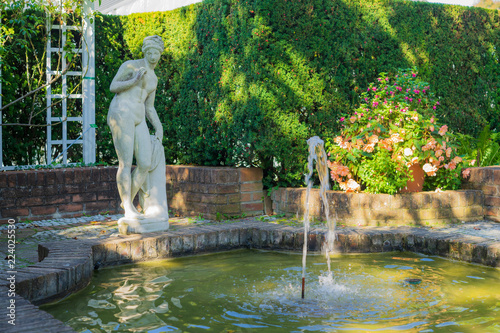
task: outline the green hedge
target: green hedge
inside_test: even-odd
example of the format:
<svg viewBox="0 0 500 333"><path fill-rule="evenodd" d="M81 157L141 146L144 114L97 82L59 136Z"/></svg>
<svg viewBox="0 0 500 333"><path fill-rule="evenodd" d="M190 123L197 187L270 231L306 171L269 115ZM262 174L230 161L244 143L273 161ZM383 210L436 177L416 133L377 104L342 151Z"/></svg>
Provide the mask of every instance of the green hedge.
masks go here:
<svg viewBox="0 0 500 333"><path fill-rule="evenodd" d="M300 186L307 154L306 139L314 135L325 138L334 136L337 131L339 115L357 106L360 92L382 72L394 73L398 68L419 67L421 79L430 83L432 89L440 99L440 119L455 131L475 135L488 123L494 128L500 130L500 69L498 52L500 44L500 16L499 11L407 1L386 1L260 0L256 1L210 0L169 12L137 14L123 17L106 16L97 24L98 52L97 110L101 127L98 146L103 160L113 155L109 132L105 125L105 117L112 94L108 90L110 81L124 59L141 57L141 46L144 36L157 34L164 38L166 49L156 72L160 80L155 105L164 126L167 163L214 165L258 166L264 169L266 187L277 185Z"/></svg>
<svg viewBox="0 0 500 333"><path fill-rule="evenodd" d="M96 118L99 127L97 139L98 160L115 163L116 157L106 119L109 104L113 96L109 91L110 82L124 60L142 57L141 44L145 36L156 34L163 36L166 48L156 72L159 82L155 105L165 129L164 143L167 163L240 166L258 166L264 168L266 188L276 185L301 185L307 151L306 139L314 135L331 139L337 132L339 115L357 107L360 92L382 72L394 73L398 68L419 67L422 80L429 82L432 90L440 99L439 118L453 130L476 136L486 123L494 130L500 130L500 68L498 51L500 44L500 16L498 11L409 1L377 1L261 0L257 1L207 0L201 3L172 11L119 16L102 16L96 20L97 60ZM4 162L31 165L42 157L45 138L45 128L4 127ZM22 55L5 60L14 65L10 72L3 71L3 104L7 103L28 90L28 81L24 77ZM4 112L3 122L26 122L31 107L44 109L43 93ZM43 58L43 39L35 40L36 48L32 50ZM43 111L35 122L44 124Z"/></svg>
<svg viewBox="0 0 500 333"><path fill-rule="evenodd" d="M16 40L7 40L1 53L6 55L2 60L2 105L6 105L21 96L38 87L40 77L37 72L37 61L45 61L44 52L46 40L25 33ZM33 164L43 159L46 139L46 129L42 127L12 126L2 126L3 161L5 165L22 165ZM13 105L2 112L2 123L29 123L31 114L33 114L32 123L41 124L46 124L46 113L43 109L46 107L45 90L40 92ZM14 13L7 11L2 17L0 24L14 29L15 33L20 35L26 25L33 27L39 26L40 21L44 22L43 14L38 12L26 11L22 18L14 17ZM40 36L45 32L45 24L38 29ZM11 24L7 21L16 19ZM44 74L42 80L46 78Z"/></svg>
<svg viewBox="0 0 500 333"><path fill-rule="evenodd" d="M2 106L5 106L46 83L46 47L48 35L46 25L46 18L43 12L31 10L16 10L5 10L0 17L0 26L13 30L13 34L6 39L4 45L0 44L0 53L2 72ZM46 89L42 89L37 92L8 107L2 111L2 135L3 157L4 165L30 165L46 163L47 119L47 112ZM67 135L69 143L78 138L81 133L81 123L71 120L67 125ZM76 99L67 99L67 117L81 116L81 108ZM67 76L67 91L76 94L81 93L80 78ZM71 147L67 153L69 161L77 162L82 159L82 146L77 144ZM57 103L52 106L52 117L62 117L61 99L54 98L51 103ZM62 124L52 125L52 140L62 140ZM58 58L56 53L52 53L52 70L62 70L62 59ZM52 85L52 94L60 94L62 90L62 78ZM56 47L61 41L61 36L54 30L51 38L52 46ZM52 155L53 159L62 152L62 145L54 145ZM79 70L82 60L73 62L68 70L73 71ZM13 7L25 6L20 3L13 3ZM67 36L76 36L77 32L69 32ZM70 26L73 18L68 17ZM22 125L6 125L8 124L24 124Z"/></svg>

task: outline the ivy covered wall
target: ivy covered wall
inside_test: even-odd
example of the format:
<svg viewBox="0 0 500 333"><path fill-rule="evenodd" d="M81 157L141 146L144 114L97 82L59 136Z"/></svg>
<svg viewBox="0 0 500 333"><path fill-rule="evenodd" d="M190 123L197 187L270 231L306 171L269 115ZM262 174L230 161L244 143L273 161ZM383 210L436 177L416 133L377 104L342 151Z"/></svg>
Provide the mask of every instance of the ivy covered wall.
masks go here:
<svg viewBox="0 0 500 333"><path fill-rule="evenodd" d="M116 156L106 119L108 108L113 95L109 90L109 86L120 65L126 60L140 57L143 37L154 34L162 36L166 47L156 71L159 81L155 105L165 130L164 146L168 163L181 164L255 166L264 168L264 185L301 185L307 151L306 139L314 135L331 139L338 132L338 118L357 106L360 93L382 72L394 73L398 68L419 67L421 79L430 83L431 89L440 99L439 116L452 130L476 136L485 124L490 124L492 129L500 130L500 12L479 8L443 5L409 1L315 0L207 0L200 3L172 11L116 16L101 16L96 19L96 108L98 160L115 164ZM46 136L44 127L3 127L5 163L34 164L43 153ZM3 105L7 104L33 83L28 79L22 61L26 56L21 49L19 58L12 54L10 69L3 72ZM43 123L44 93L3 111L3 123L24 122L32 107L40 108L38 123ZM43 46L45 41L33 39L37 46L33 50L44 64ZM28 61L37 61L34 55Z"/></svg>
<svg viewBox="0 0 500 333"><path fill-rule="evenodd" d="M102 160L114 156L104 118L112 96L109 85L120 64L126 59L142 57L141 48L143 37L154 34L161 35L167 47L156 70L159 80L155 106L164 125L167 163L218 165L258 166L264 169L266 186L303 184L302 176L307 154L306 139L314 135L324 138L333 137L338 129L338 117L358 105L358 95L381 72L395 72L398 68L419 67L421 78L431 84L431 89L440 99L439 118L453 130L475 135L488 123L500 130L500 68L498 51L500 44L500 16L498 11L409 1L313 0L209 0L169 12L134 14L126 17L106 16L97 23L98 79L97 112L100 116L99 148Z"/></svg>

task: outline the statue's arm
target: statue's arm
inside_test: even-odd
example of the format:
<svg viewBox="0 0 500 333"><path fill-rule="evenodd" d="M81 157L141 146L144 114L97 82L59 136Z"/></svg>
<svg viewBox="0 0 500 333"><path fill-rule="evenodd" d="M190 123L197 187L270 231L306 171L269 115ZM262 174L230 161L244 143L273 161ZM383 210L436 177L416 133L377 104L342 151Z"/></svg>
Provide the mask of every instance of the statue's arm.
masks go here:
<svg viewBox="0 0 500 333"><path fill-rule="evenodd" d="M154 102L156 91L155 89L154 91L149 94L145 102L145 105L146 115L148 119L153 126L155 130L155 136L158 138L160 142L162 142L163 136L163 127L161 123L155 108L154 106Z"/></svg>
<svg viewBox="0 0 500 333"><path fill-rule="evenodd" d="M137 84L141 80L147 70L142 66L134 75L135 69L129 61L121 65L110 86L110 91L113 93L120 93L124 91L129 89Z"/></svg>

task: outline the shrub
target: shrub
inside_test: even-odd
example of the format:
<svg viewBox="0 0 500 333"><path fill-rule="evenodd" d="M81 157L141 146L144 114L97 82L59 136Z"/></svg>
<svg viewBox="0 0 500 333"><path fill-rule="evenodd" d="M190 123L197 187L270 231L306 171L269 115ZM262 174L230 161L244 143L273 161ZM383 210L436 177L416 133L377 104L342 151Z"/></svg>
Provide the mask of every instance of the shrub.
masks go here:
<svg viewBox="0 0 500 333"><path fill-rule="evenodd" d="M431 93L429 84L418 79L416 69L399 71L395 78L391 78L382 72L376 83L371 83L366 91L361 96L362 104L351 114L340 118L343 128L340 135L334 139L335 144L330 143L330 165L332 180L337 181L341 189L348 191L356 191L362 189L372 193L396 193L405 186L408 180L413 178L409 168L414 164L420 164L427 175L424 185L426 189L457 189L460 185L460 172L462 165L462 157L458 156L454 137L448 130L448 125L438 125L435 111L439 104Z"/></svg>

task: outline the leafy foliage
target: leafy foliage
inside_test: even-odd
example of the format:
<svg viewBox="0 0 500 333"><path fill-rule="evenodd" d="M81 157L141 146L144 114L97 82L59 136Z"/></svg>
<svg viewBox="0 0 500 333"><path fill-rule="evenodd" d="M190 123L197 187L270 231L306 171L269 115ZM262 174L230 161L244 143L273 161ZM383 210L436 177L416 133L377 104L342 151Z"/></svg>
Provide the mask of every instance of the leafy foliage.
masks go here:
<svg viewBox="0 0 500 333"><path fill-rule="evenodd" d="M461 144L460 147L460 153L464 155L469 159L477 161L477 166L483 166L500 165L500 133L491 131L489 125L486 125L480 133L478 138L475 138L469 135L463 134L458 134L458 138Z"/></svg>
<svg viewBox="0 0 500 333"><path fill-rule="evenodd" d="M29 11L21 12L21 8L13 8L13 10L3 12L1 16L1 28L5 33L0 55L2 70L2 104L5 105L44 83L45 75L45 39L39 37L45 34L45 16L37 11ZM44 156L43 151L46 137L45 128L33 128L18 126L2 126L3 158L5 164L17 165L30 164ZM20 101L2 112L2 123L26 123L30 122L46 123L44 109L46 105L44 91ZM12 5L12 7L21 6L20 2Z"/></svg>
<svg viewBox="0 0 500 333"><path fill-rule="evenodd" d="M107 111L113 95L109 91L109 84L124 60L141 57L142 38L155 33L163 38L166 48L156 70L159 82L155 105L165 130L164 142L167 163L263 167L265 187L302 185L307 152L306 139L315 135L325 138L334 137L340 129L336 120L343 114L360 106L360 93L383 72L393 75L400 68L418 67L422 79L431 85L441 105L438 117L454 131L476 136L486 124L497 130L500 126L500 68L498 54L500 43L500 18L497 11L417 2L383 0L372 2L357 0L328 1L312 0L263 0L257 1L208 0L172 11L136 14L125 16L104 16L96 20L97 55L96 88L96 119L99 129L97 136L98 160L115 163L115 153L106 120ZM1 78L14 83L22 76L19 72L12 77ZM43 147L43 134L31 146Z"/></svg>
<svg viewBox="0 0 500 333"><path fill-rule="evenodd" d="M66 42L62 45L63 33L47 27L47 17L51 25L65 21L69 25L81 25L74 22L81 22L83 5L81 0L66 0L54 2L22 0L18 1L8 0L0 2L0 66L2 70L2 106L3 159L4 165L25 165L45 163L45 149L47 120L46 83L46 74L47 54L45 46L50 38L53 48L57 47L66 51L67 68L62 68L63 59L61 52L53 52L51 62L51 70L60 72L81 70L81 56L73 51L81 46L81 31L69 30L65 32ZM75 99L64 99L67 103L68 117L81 115L82 110ZM67 81L68 93L79 93L81 89L81 77L74 78ZM68 122L68 139L76 139L81 132L81 125ZM64 98L52 100L52 117L61 117L61 106ZM62 78L57 79L58 75L53 75L52 94L60 93L62 88ZM62 119L57 125L52 127L53 139L62 139ZM75 162L82 158L81 151L72 148L68 152L68 157ZM60 153L63 145L56 147L55 154Z"/></svg>
<svg viewBox="0 0 500 333"><path fill-rule="evenodd" d="M435 101L427 82L419 81L417 69L401 70L393 79L382 72L376 83L372 83L362 95L362 103L354 113L340 118L340 122L344 124L340 136L335 137L334 144L330 144L330 159L329 163L332 179L339 183L340 188L347 191L357 191L363 188L368 192L394 194L404 187L412 176L410 167L415 164L419 164L428 176L424 184L427 189L457 189L460 185L460 174L462 157L458 156L454 138L448 131L448 125L439 126L435 117L435 111L440 103Z"/></svg>
<svg viewBox="0 0 500 333"><path fill-rule="evenodd" d="M98 74L98 114L106 114L111 95L107 90L112 77L124 59L140 57L141 40L147 35L156 34L161 35L167 46L162 60L156 70L159 80L156 107L166 132L164 143L168 163L243 166L259 166L265 170L265 187L301 185L306 155L306 139L314 135L333 138L339 129L336 119L348 110L360 105L359 92L377 77L378 72L396 73L397 68L419 67L421 77L432 86L441 104L438 116L455 131L476 135L486 123L499 128L500 70L496 50L500 44L500 19L498 13L482 9L396 1L365 2L361 1L256 1L217 0L205 2L164 13L135 14L125 17L104 16L99 29L108 29L107 36L100 36L98 45L99 59L106 58L105 70ZM99 133L101 148L109 134ZM106 128L103 116L100 128Z"/></svg>

